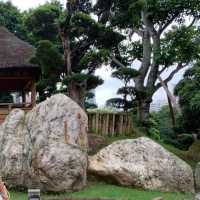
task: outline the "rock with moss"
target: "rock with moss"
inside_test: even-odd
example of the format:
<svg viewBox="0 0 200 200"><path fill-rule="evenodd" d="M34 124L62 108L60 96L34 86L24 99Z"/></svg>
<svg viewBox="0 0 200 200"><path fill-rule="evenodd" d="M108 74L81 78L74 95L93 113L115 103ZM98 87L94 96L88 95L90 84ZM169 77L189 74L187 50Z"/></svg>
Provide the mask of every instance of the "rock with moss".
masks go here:
<svg viewBox="0 0 200 200"><path fill-rule="evenodd" d="M36 187L40 188L44 191L53 191L57 192L64 191L75 191L79 190L85 186L86 182L87 156L88 139L87 138L87 115L78 105L65 95L58 94L39 104L32 110L26 114L22 110L18 109L13 110L0 127L0 148L1 152L0 157L0 175L7 184L11 187Z"/></svg>
<svg viewBox="0 0 200 200"><path fill-rule="evenodd" d="M194 187L193 172L190 166L183 161L182 160L166 150L160 145L150 139L145 137L142 137L137 139L132 139L117 141L103 149L95 155L89 158L89 171L105 178L111 179L121 185L128 186L132 186L141 188L151 190L182 192L194 192Z"/></svg>

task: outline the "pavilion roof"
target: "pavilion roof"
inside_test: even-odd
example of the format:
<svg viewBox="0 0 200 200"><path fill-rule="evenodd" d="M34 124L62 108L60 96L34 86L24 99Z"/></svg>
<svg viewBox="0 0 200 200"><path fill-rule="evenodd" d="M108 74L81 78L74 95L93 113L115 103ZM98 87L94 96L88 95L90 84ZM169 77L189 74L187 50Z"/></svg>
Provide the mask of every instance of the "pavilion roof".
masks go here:
<svg viewBox="0 0 200 200"><path fill-rule="evenodd" d="M30 59L33 57L35 50L33 46L28 43L24 41L23 41L14 35L13 33L9 32L7 28L0 26L0 70L6 69L17 68L38 68L38 66L30 63Z"/></svg>

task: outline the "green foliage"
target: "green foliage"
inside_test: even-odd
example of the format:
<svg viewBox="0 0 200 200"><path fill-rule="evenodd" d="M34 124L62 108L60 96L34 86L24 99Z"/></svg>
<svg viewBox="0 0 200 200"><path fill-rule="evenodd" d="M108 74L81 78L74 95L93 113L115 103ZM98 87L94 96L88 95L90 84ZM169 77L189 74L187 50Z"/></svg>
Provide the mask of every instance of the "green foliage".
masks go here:
<svg viewBox="0 0 200 200"><path fill-rule="evenodd" d="M153 95L162 85L158 80L158 75L160 75L168 69L176 69L171 71L164 81L168 83L179 71L193 62L199 57L199 31L194 27L193 27L195 20L198 21L200 16L200 7L199 0L194 0L190 1L186 0L165 0L167 1L159 0L109 0L105 2L104 0L97 0L95 7L95 11L102 23L111 25L113 29L123 33L126 37L126 41L118 45L118 49L113 52L113 56L120 62L113 61L111 66L115 68L123 65L126 66L133 66L133 62L137 60L141 62L141 65L137 68L140 73L134 80L135 84L135 95L139 105L138 114L140 121L145 123L148 119L149 109L144 109L144 107L149 108ZM190 25L185 21L189 19L194 19ZM140 38L135 42L135 33ZM177 26L173 26L174 23Z"/></svg>
<svg viewBox="0 0 200 200"><path fill-rule="evenodd" d="M155 116L150 116L148 122L147 126L146 124L147 131L147 135L155 140L159 140L158 141L161 139L160 135L159 126L158 128L158 123L154 117Z"/></svg>
<svg viewBox="0 0 200 200"><path fill-rule="evenodd" d="M128 111L132 110L134 106L135 106L133 101L131 100L125 100L121 98L112 98L108 100L107 99L106 106L111 107L118 109L122 109L124 111Z"/></svg>
<svg viewBox="0 0 200 200"><path fill-rule="evenodd" d="M115 98L109 99L106 103L107 107L108 106L114 107L118 109L123 109L124 111L128 111L133 110L136 106L136 102L134 101L135 97L135 88L127 85L131 82L129 81L131 81L139 74L138 71L131 68L130 68L123 67L119 68L115 71L112 73L112 77L116 78L120 80L124 83L124 87L119 88L117 92L117 94L122 96L122 98Z"/></svg>
<svg viewBox="0 0 200 200"><path fill-rule="evenodd" d="M64 84L68 85L70 83L68 82L74 81L77 86L86 85L86 89L89 90L94 89L99 85L103 84L103 80L99 77L92 74L87 74L79 73L75 73L77 74L73 74L70 76L65 77L65 79L63 81Z"/></svg>
<svg viewBox="0 0 200 200"><path fill-rule="evenodd" d="M64 63L62 56L54 44L48 40L42 40L37 43L37 48L35 56L32 61L35 62L40 65L42 69L42 73L44 77L47 77L52 74L59 76L59 73L62 71Z"/></svg>
<svg viewBox="0 0 200 200"><path fill-rule="evenodd" d="M100 51L92 51L88 52L80 59L79 66L82 69L87 69L91 72L94 72L96 68L96 65L99 65L99 62L104 63L106 60L107 62L108 54L109 56L109 51L105 49L101 49ZM87 67L90 66L89 68Z"/></svg>
<svg viewBox="0 0 200 200"><path fill-rule="evenodd" d="M192 60L198 59L199 57L199 52L200 48L198 40L199 40L200 34L198 30L196 28L192 27L189 29L184 26L172 26L171 30L165 34L165 39L164 37L161 41L161 47L162 49L160 62L164 65L167 66L172 65L181 61L183 63L188 63ZM187 50L189 49L190 51Z"/></svg>
<svg viewBox="0 0 200 200"><path fill-rule="evenodd" d="M177 147L181 149L187 149L193 144L194 140L193 135L189 134L181 134L179 135L178 136L178 140L177 138L178 143L179 143Z"/></svg>
<svg viewBox="0 0 200 200"><path fill-rule="evenodd" d="M200 128L199 120L200 110L200 88L199 90L200 82L200 62L197 62L193 67L189 69L185 72L184 79L179 82L175 89L175 93L179 98L179 103L181 107L182 113L182 124L185 130L191 132L197 133Z"/></svg>
<svg viewBox="0 0 200 200"><path fill-rule="evenodd" d="M160 140L160 132L157 128L153 128L153 127L149 129L148 132L149 136L154 139L156 140Z"/></svg>
<svg viewBox="0 0 200 200"><path fill-rule="evenodd" d="M131 68L127 68L123 67L125 68L120 68L116 71L112 73L112 77L117 78L125 82L126 83L130 82L134 78L139 75L139 72L136 70Z"/></svg>
<svg viewBox="0 0 200 200"><path fill-rule="evenodd" d="M63 8L59 1L55 0L25 12L24 23L27 27L29 39L34 44L37 46L37 53L35 62L42 65L43 79L38 84L38 88L43 88L42 91L49 87L50 93L54 92L56 88L56 82L61 82L62 84L61 88L66 88L69 93L71 83L75 85L73 93L80 93L81 98L87 91L94 88L103 83L103 82L99 77L95 76L95 70L108 60L108 55L112 49L122 38L121 34L116 33L108 27L99 23L91 17L92 6L89 0L73 1L68 1L65 8ZM70 52L70 60L67 61L66 52ZM67 70L67 65L70 61L70 72ZM67 51L66 49L66 44L69 44Z"/></svg>
<svg viewBox="0 0 200 200"><path fill-rule="evenodd" d="M44 3L46 4L40 6L35 9L32 9L24 13L24 23L28 31L28 35L30 40L34 43L36 43L40 40L49 40L55 43L58 43L59 38L57 33L58 31L58 27L57 22L61 14L63 9L61 3L58 1L52 1L49 3Z"/></svg>
<svg viewBox="0 0 200 200"><path fill-rule="evenodd" d="M57 89L57 83L62 80L60 80L60 75L63 69L64 62L62 56L54 44L48 40L42 40L37 43L37 47L35 55L36 56L32 58L32 63L37 64L41 67L42 74L38 83L37 84L37 89L39 93L39 101L41 101L45 100L46 96L56 93Z"/></svg>
<svg viewBox="0 0 200 200"><path fill-rule="evenodd" d="M168 144L170 144L176 147L177 148L184 150L188 150L189 147L193 144L194 140L192 135L190 134L185 134L185 130L182 127L182 123L180 122L180 118L181 116L179 114L175 113L176 123L176 127L172 127L172 124L170 115L170 111L168 106L164 106L159 112L153 113L153 115L154 119L158 122L157 126L160 132L160 136L162 141Z"/></svg>
<svg viewBox="0 0 200 200"><path fill-rule="evenodd" d="M168 21L173 15L178 23L184 21L184 15L192 15L199 16L200 5L198 0L190 0L192 1L184 0L168 0L164 1L160 0L128 0L130 1L122 0L108 0L105 4L103 0L97 0L96 11L104 21L111 20L113 24L121 25L119 26L124 27L130 26L129 27L135 26L136 27L142 26L141 14L143 10L148 13L153 21L153 23L159 25L164 23ZM110 8L113 13L110 13Z"/></svg>
<svg viewBox="0 0 200 200"><path fill-rule="evenodd" d="M173 127L172 122L169 106L167 105L168 106L164 106L157 112L152 113L152 114L154 118L158 123L158 126L161 132L162 138L162 139L166 139L164 138L169 136L168 135L167 132L171 133L174 131L171 129L175 128L176 131L180 133L180 132L184 132L184 129L182 129L182 125L180 121L181 114L180 116L180 114L176 112L174 113L175 115L176 127Z"/></svg>
<svg viewBox="0 0 200 200"><path fill-rule="evenodd" d="M26 33L25 28L23 25L23 14L21 13L20 12L17 7L14 6L10 1L6 2L0 1L0 26L4 26L13 33L14 33L19 37L23 39L26 39Z"/></svg>
<svg viewBox="0 0 200 200"><path fill-rule="evenodd" d="M94 97L95 99L95 95L94 92L90 91L88 92L87 93L85 99L85 107L87 110L90 109L96 109L97 107L96 103L92 101L93 99Z"/></svg>

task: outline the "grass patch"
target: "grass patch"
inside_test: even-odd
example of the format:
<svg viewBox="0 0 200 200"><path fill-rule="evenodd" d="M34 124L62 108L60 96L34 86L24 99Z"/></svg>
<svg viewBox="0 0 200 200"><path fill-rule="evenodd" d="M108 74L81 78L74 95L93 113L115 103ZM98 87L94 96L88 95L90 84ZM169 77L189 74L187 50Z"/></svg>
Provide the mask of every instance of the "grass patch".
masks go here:
<svg viewBox="0 0 200 200"><path fill-rule="evenodd" d="M155 192L129 188L111 185L103 183L90 183L85 189L79 192L69 194L53 195L45 195L41 198L45 200L56 198L55 199L60 199L58 198L63 199L68 197L81 198L89 198L87 199L94 198L109 198L115 200L151 200L156 197L163 197L164 200L192 200L194 197L190 194L170 193ZM11 200L27 200L27 194L23 193L13 192L11 192Z"/></svg>

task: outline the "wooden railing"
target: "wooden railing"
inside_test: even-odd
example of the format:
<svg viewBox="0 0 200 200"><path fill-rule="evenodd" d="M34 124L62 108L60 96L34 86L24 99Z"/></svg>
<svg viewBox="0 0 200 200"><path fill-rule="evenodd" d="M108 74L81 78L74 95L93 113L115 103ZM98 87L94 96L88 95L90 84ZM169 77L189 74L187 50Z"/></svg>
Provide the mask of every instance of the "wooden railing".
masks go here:
<svg viewBox="0 0 200 200"><path fill-rule="evenodd" d="M131 135L133 132L133 120L131 114L127 113L103 113L93 112L89 112L88 114L89 128L89 132L101 135L109 136L113 136L113 137L121 135L122 136Z"/></svg>

